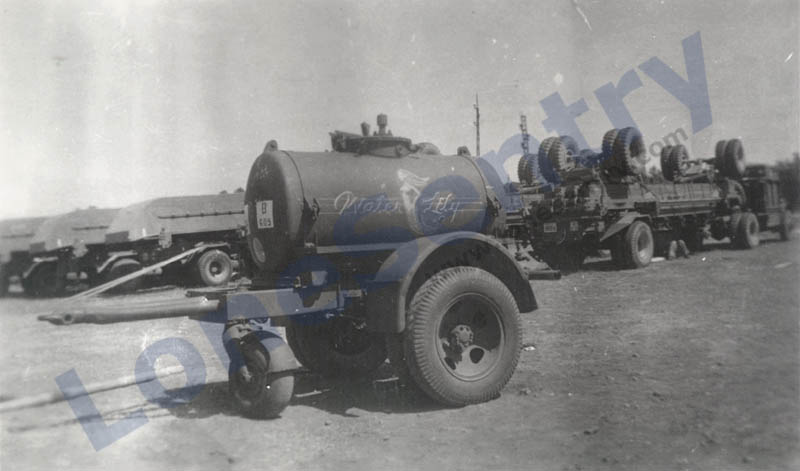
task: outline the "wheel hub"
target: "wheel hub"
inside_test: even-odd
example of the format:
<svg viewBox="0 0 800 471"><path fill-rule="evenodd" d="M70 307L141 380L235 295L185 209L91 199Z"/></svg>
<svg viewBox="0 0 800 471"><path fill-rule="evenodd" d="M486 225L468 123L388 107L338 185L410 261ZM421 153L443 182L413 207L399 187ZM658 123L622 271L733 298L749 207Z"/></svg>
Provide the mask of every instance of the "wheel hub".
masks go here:
<svg viewBox="0 0 800 471"><path fill-rule="evenodd" d="M474 339L474 334L470 326L462 324L458 324L450 332L450 339L449 337L450 348L459 353L471 345Z"/></svg>

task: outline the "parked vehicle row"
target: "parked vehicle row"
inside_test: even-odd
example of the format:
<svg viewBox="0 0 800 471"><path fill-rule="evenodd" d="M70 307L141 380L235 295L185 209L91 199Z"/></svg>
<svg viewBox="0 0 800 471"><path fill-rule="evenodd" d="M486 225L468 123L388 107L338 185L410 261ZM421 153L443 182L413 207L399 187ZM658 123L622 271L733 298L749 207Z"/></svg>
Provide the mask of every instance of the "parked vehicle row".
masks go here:
<svg viewBox="0 0 800 471"><path fill-rule="evenodd" d="M227 194L158 198L134 204L124 208L87 208L52 217L0 222L1 239L0 254L3 295L11 282L19 283L26 294L33 296L57 296L98 285L168 259L195 247L202 248L183 259L123 284L113 291L120 292L133 291L148 282L214 286L224 285L237 273L246 270L248 257L243 236L244 221L243 192Z"/></svg>

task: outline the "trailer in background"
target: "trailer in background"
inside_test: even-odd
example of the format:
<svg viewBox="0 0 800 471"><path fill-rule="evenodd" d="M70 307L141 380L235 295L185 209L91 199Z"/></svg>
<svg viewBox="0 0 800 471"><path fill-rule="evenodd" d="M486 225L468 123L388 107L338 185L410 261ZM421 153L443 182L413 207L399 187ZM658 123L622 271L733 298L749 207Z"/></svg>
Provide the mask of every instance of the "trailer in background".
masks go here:
<svg viewBox="0 0 800 471"><path fill-rule="evenodd" d="M30 242L39 226L45 221L46 217L38 217L34 218L26 218L12 219L0 221L0 296L7 296L10 284L15 283L21 283L22 275L32 262L29 249Z"/></svg>
<svg viewBox="0 0 800 471"><path fill-rule="evenodd" d="M245 237L244 192L236 192L231 194L204 195L158 198L134 204L120 210L106 231L105 238L108 256L99 267L100 271L106 273L106 280L111 280L139 270L143 267L159 263L195 247L204 247L190 256L153 273L160 277L160 281L184 285L223 286L236 274L244 272L247 266L247 249ZM141 286L143 278L135 278L120 286L119 291L132 291Z"/></svg>
<svg viewBox="0 0 800 471"><path fill-rule="evenodd" d="M23 274L22 284L25 292L33 296L62 296L70 286L85 284L92 285L101 281L104 274L99 268L107 256L105 248L105 233L119 209L102 209L91 207L46 219L39 226L30 241L30 254L33 259L30 265Z"/></svg>

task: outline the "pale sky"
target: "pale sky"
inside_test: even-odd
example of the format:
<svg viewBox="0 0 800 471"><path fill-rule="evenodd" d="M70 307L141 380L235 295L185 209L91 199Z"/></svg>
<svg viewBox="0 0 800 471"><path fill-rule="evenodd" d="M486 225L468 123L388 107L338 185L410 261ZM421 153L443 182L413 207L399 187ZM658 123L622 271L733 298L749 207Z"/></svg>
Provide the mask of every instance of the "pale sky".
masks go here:
<svg viewBox="0 0 800 471"><path fill-rule="evenodd" d="M330 147L328 132L334 129L357 132L361 121L374 122L377 113L387 113L393 133L436 144L447 154L466 144L474 154L474 93L481 95L481 152L495 150L518 130L520 112L527 114L530 133L540 140L550 135L541 123L547 116L538 102L557 91L567 105L583 98L589 110L575 121L591 145L599 146L603 132L612 127L593 91L610 81L616 84L627 70L635 70L642 83L624 101L649 144L680 127L687 131L690 154L699 157L711 156L716 139L742 137L749 162L771 163L799 149L800 110L798 1L601 0L356 2L350 1L64 1L0 0L0 218L51 215L89 206L118 207L153 197L228 192L245 184L250 165L269 139L276 139L282 149L321 151ZM700 31L713 123L694 135L688 108L637 67L655 55L686 79L681 40Z"/></svg>

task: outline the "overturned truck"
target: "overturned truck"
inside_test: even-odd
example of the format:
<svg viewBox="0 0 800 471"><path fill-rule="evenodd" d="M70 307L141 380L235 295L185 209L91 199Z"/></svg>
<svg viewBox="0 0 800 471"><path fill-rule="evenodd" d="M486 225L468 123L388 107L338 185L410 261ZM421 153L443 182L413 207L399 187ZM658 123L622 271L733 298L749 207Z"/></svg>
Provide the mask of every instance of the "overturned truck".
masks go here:
<svg viewBox="0 0 800 471"><path fill-rule="evenodd" d="M360 375L376 370L388 358L402 380L445 405L461 405L480 402L496 397L515 371L522 344L521 312L531 312L538 307L526 273L511 252L493 236L503 229L504 211L482 170L464 148L456 155L443 155L432 145L394 136L386 129L386 115L379 115L375 134L363 123L361 134L332 132L330 152L298 152L282 150L271 140L251 168L245 195L247 241L256 269L249 289L197 291L192 297L162 306L79 306L41 318L55 323L108 322L188 315L225 324L222 342L230 358L229 385L234 402L248 415L274 417L290 402L297 360L311 370L324 375ZM274 329L284 325L288 346Z"/></svg>
<svg viewBox="0 0 800 471"><path fill-rule="evenodd" d="M604 137L601 152L579 151L574 140L567 136L544 139L536 154L525 154L518 164L523 216L529 223L518 228L517 238L529 240L531 254L552 266L567 271L579 270L587 254L608 248L615 265L621 268L640 268L648 265L654 254L665 255L671 240L684 240L691 251L700 250L706 235L718 240L728 237L737 248L752 248L758 245L760 232L764 230L776 231L785 241L791 232L792 220L779 194L777 178L762 166L746 167L742 143L737 139L718 141L714 158L690 160L684 145L667 146L661 152L661 166L666 182L651 182L645 175L645 146L640 132L636 128L612 129Z"/></svg>

